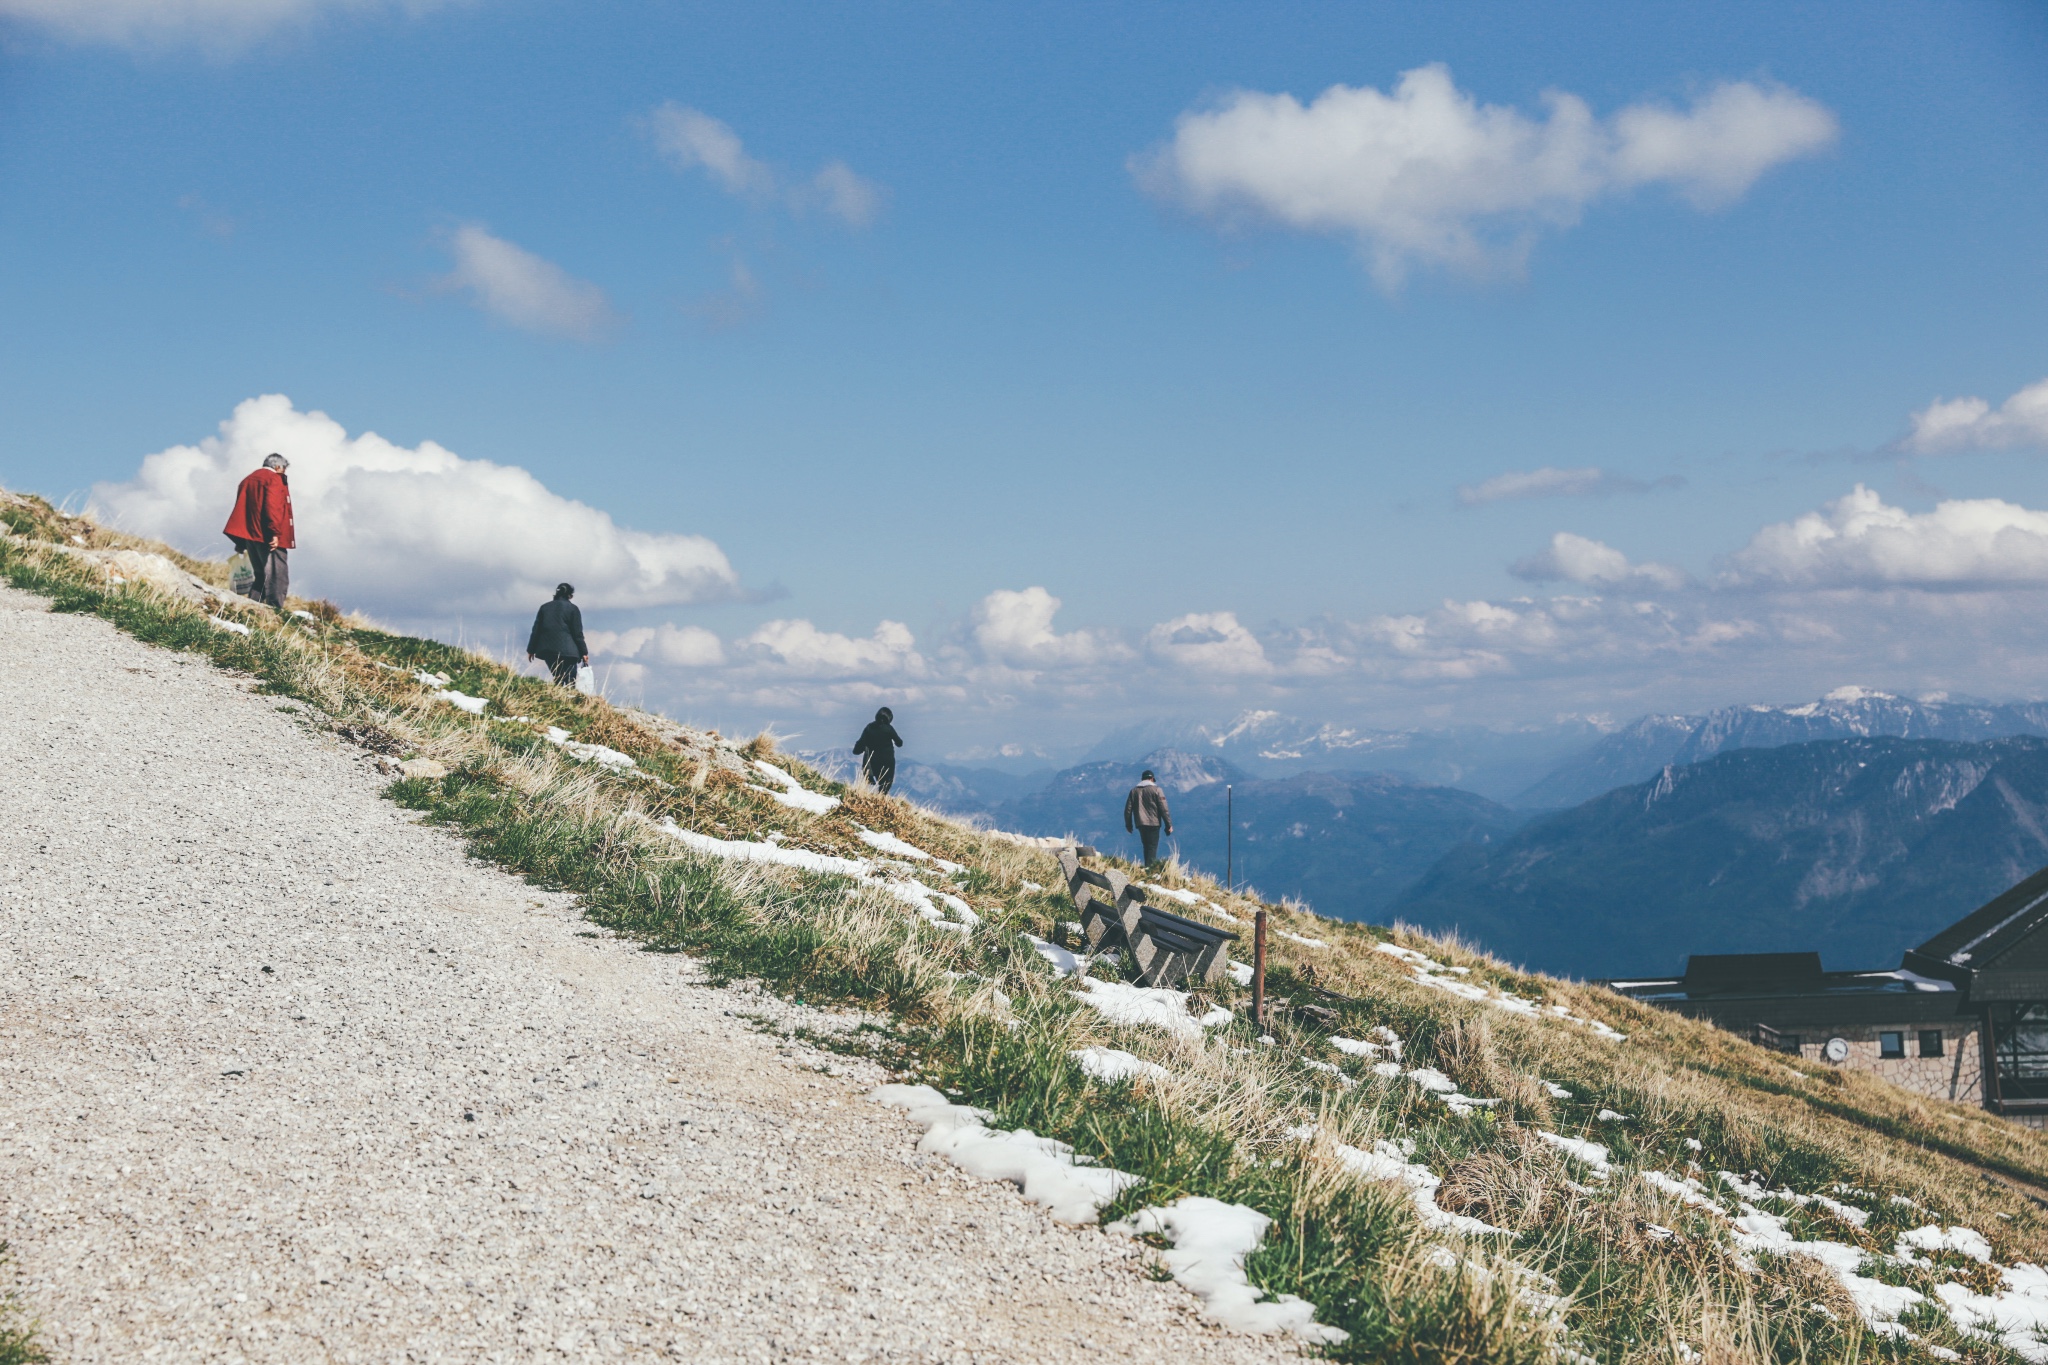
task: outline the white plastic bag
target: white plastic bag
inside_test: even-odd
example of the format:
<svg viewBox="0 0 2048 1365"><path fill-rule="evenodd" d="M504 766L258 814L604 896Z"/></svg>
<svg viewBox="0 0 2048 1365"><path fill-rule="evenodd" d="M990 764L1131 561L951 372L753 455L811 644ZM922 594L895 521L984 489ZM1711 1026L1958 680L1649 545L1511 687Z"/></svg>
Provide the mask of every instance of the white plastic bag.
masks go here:
<svg viewBox="0 0 2048 1365"><path fill-rule="evenodd" d="M576 690L583 694L593 695L597 694L592 670L586 665L578 669L575 680Z"/></svg>
<svg viewBox="0 0 2048 1365"><path fill-rule="evenodd" d="M238 595L249 596L256 578L253 566L247 553L239 550L227 561L231 590Z"/></svg>

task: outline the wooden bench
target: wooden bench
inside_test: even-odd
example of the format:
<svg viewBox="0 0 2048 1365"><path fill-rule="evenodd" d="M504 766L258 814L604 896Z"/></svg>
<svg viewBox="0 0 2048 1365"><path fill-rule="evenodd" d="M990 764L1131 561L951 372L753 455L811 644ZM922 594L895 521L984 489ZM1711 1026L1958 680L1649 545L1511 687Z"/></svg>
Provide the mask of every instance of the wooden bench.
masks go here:
<svg viewBox="0 0 2048 1365"><path fill-rule="evenodd" d="M1074 849L1061 850L1059 860L1090 954L1129 948L1136 963L1140 985L1173 986L1188 980L1210 985L1220 979L1227 966L1227 946L1238 935L1149 905L1143 891L1117 871L1099 872L1082 866Z"/></svg>

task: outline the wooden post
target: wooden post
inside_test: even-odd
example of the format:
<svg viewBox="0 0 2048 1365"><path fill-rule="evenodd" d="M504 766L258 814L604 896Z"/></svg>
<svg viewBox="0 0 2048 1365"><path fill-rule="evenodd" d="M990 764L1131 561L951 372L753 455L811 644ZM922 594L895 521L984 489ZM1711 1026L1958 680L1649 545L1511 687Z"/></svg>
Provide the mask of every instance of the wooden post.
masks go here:
<svg viewBox="0 0 2048 1365"><path fill-rule="evenodd" d="M1256 1026L1263 1032L1265 1028L1265 1008L1264 1004L1267 925L1267 912L1263 909L1256 911L1255 920L1253 981L1253 1013Z"/></svg>
<svg viewBox="0 0 2048 1365"><path fill-rule="evenodd" d="M1234 835L1234 801L1231 784L1226 783L1226 878L1225 887L1226 891L1234 891L1233 865Z"/></svg>

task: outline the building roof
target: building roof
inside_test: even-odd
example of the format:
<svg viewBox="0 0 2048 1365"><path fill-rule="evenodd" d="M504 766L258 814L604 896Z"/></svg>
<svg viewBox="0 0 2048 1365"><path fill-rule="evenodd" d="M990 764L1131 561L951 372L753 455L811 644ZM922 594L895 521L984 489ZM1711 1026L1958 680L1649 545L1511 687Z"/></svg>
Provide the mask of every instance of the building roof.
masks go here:
<svg viewBox="0 0 2048 1365"><path fill-rule="evenodd" d="M2035 932L2048 924L2048 868L2043 868L1906 954L1905 967L1953 981L1980 1000L2048 998L2048 936L2035 943Z"/></svg>
<svg viewBox="0 0 2048 1365"><path fill-rule="evenodd" d="M1761 1023L1784 1030L1837 1026L1926 1023L1954 1016L1962 1000L1955 983L1904 970L1824 972L1818 953L1773 953L1763 954L1693 955L1683 977L1609 981L1610 988L1637 1000L1739 1030Z"/></svg>

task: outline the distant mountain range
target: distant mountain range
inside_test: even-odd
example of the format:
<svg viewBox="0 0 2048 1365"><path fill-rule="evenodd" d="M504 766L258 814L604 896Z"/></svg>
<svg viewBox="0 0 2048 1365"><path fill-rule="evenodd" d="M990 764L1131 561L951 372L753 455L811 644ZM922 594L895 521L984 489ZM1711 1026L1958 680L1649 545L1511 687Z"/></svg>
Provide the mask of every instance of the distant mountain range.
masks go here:
<svg viewBox="0 0 2048 1365"><path fill-rule="evenodd" d="M1977 744L1886 737L1833 740L1725 752L1696 764L1669 766L1652 780L1609 792L1568 811L1537 818L1503 840L1456 849L1390 906L1391 914L1428 929L1455 929L1509 960L1582 977L1676 972L1688 953L1818 950L1837 967L1880 966L2048 862L2048 740L2024 736Z"/></svg>
<svg viewBox="0 0 2048 1365"><path fill-rule="evenodd" d="M1648 715L1590 745L1511 798L1513 805L1528 809L1556 809L1577 805L1615 787L1648 780L1667 765L1695 763L1730 749L1774 747L1834 738L1889 736L1976 742L2018 735L2048 736L2048 702L2002 704L1913 700L1859 687L1843 687L1814 702L1788 707L1749 705L1725 708L1702 715Z"/></svg>

